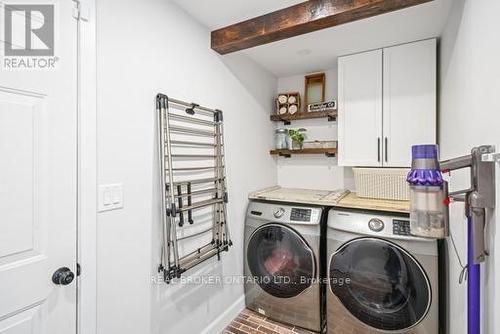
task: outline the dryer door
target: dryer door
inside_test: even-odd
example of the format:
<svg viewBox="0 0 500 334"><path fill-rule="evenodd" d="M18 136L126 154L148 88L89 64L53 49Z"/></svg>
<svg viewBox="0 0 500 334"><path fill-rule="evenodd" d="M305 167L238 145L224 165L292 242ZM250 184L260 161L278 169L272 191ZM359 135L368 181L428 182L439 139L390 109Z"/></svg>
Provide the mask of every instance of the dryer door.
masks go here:
<svg viewBox="0 0 500 334"><path fill-rule="evenodd" d="M331 256L328 269L330 290L341 302L348 311L361 322L378 330L395 331L405 330L417 325L426 316L431 304L431 289L429 281L422 267L413 256L397 245L385 240L374 238L359 238L346 243L342 246Z"/></svg>
<svg viewBox="0 0 500 334"><path fill-rule="evenodd" d="M256 229L250 238L247 248L247 263L255 281L262 289L273 296L280 298L290 298L298 295L312 285L315 274L315 259L313 251L304 239L294 230L287 226L279 224L267 224Z"/></svg>

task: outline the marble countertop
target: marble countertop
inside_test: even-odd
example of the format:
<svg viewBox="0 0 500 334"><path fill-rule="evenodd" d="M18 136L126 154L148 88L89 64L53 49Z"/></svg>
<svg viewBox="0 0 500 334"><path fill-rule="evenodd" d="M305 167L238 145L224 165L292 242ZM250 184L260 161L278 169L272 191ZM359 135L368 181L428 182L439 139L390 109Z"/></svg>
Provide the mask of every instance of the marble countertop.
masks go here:
<svg viewBox="0 0 500 334"><path fill-rule="evenodd" d="M341 189L329 191L325 190L318 190L294 188L284 188L279 186L275 186L253 192L249 194L249 199L256 200L264 200L285 202L289 203L306 204L329 206L343 208L363 209L370 210L409 213L409 201L399 201L378 199L362 198L351 192L349 190Z"/></svg>
<svg viewBox="0 0 500 334"><path fill-rule="evenodd" d="M250 193L249 199L260 200L278 201L292 203L332 206L338 202L342 197L346 196L349 192L348 190L336 190L330 191L293 188L284 188L279 186L275 186Z"/></svg>
<svg viewBox="0 0 500 334"><path fill-rule="evenodd" d="M392 212L405 213L409 213L410 209L410 201L400 201L380 199L363 198L359 197L354 193L350 193L342 198L338 203L334 205L335 207L344 208L361 209L379 211Z"/></svg>

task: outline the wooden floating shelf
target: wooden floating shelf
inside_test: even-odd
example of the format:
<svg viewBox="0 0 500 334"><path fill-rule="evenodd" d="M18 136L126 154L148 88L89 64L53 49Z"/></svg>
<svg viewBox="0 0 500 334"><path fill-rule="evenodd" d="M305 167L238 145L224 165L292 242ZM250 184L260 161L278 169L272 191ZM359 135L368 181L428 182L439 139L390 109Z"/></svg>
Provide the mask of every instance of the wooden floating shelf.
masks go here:
<svg viewBox="0 0 500 334"><path fill-rule="evenodd" d="M323 118L328 118L328 121L335 121L337 118L337 111L328 111L324 112L298 112L294 114L284 114L282 115L274 114L269 117L273 121L281 121L289 125L291 121L298 120L310 119Z"/></svg>
<svg viewBox="0 0 500 334"><path fill-rule="evenodd" d="M282 149L275 149L270 151L271 156L272 155L276 155L281 156L288 158L292 156L293 155L316 154L323 154L327 156L328 157L335 157L337 153L337 148L305 148L303 149L294 150Z"/></svg>

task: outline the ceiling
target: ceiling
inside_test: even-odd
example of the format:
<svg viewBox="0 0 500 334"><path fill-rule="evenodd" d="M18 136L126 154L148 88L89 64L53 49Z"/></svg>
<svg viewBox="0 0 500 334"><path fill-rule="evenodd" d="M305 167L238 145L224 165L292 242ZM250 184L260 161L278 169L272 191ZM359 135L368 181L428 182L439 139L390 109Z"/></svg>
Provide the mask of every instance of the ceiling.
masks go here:
<svg viewBox="0 0 500 334"><path fill-rule="evenodd" d="M278 10L292 6L299 3L304 2L304 0L215 0L171 0L182 8L193 17L211 30L217 29Z"/></svg>
<svg viewBox="0 0 500 334"><path fill-rule="evenodd" d="M237 52L248 56L267 70L278 77L321 71L336 66L336 58L339 56L432 37L439 37L444 29L453 0L435 0L428 3L354 22L294 37ZM212 30L293 5L303 1L283 0L279 1L259 0L250 1L236 0L173 0L193 17Z"/></svg>

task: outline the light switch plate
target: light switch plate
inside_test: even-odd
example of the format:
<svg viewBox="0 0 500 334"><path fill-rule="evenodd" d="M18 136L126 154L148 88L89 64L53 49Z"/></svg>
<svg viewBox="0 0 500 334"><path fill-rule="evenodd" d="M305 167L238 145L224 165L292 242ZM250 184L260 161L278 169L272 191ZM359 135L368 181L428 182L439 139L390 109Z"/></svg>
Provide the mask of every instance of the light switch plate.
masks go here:
<svg viewBox="0 0 500 334"><path fill-rule="evenodd" d="M102 212L114 210L123 208L123 186L120 182L119 184L114 184L100 185L98 193L98 212Z"/></svg>

